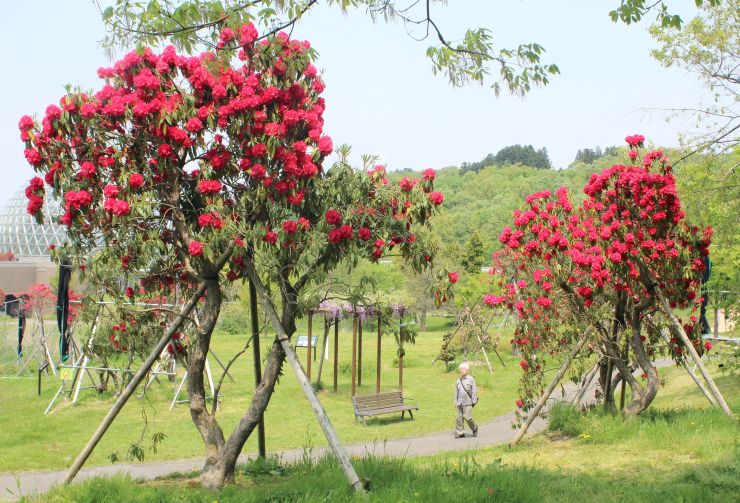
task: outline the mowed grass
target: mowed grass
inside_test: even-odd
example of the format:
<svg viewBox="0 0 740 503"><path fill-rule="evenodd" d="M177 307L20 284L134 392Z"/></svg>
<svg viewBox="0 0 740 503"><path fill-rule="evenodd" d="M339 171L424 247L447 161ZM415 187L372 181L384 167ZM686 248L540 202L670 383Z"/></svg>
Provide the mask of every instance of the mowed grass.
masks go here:
<svg viewBox="0 0 740 503"><path fill-rule="evenodd" d="M35 379L0 379L0 472L59 469L68 467L87 441L115 400L110 392L99 395L93 390L82 390L80 402L60 401L47 417L43 413L60 384L53 376L43 376L41 397L37 396ZM318 394L342 441L348 444L419 435L453 428L455 415L452 403L456 371L447 371L443 362L431 363L439 351L442 336L453 321L449 318L430 317L427 332L418 335L416 345L407 347L404 362L404 395L417 399L420 409L413 420L400 419L400 414L383 416L368 420L367 428L355 423L350 395L351 324L344 322L340 334L338 393L332 391L332 360L325 362L322 379L325 388ZM131 444L139 441L145 424L148 428L144 436L145 462L155 462L160 460L203 457L203 444L192 423L185 402L170 412L169 406L174 394L174 385L162 377L162 384L154 384L143 400L132 398L120 414L92 455L87 465L110 464L108 456L115 451L124 460ZM267 452L325 445L324 437L290 367L286 365L265 416ZM482 421L512 411L516 398L520 371L517 358L511 355L507 343L499 351L507 367L502 366L495 355L490 355L495 370L492 376L484 365L473 367L480 389L480 404L475 411L477 420ZM246 409L254 391L253 363L251 349L231 367L236 382L225 379L222 391L223 401L217 417L227 435ZM367 329L363 342L363 381L357 394L375 393L377 334ZM392 336L383 336L381 357L382 391L398 388L398 370L394 363L397 348ZM231 335L218 331L214 337L212 348L223 362L243 348L247 336ZM151 435L160 431L167 436L154 453L150 450ZM245 445L244 453L253 453L257 451L255 434ZM263 354L269 349L273 336L267 335L261 338ZM221 369L212 356L209 360L217 380ZM298 348L298 354L305 368L306 348ZM323 335L320 321L314 328L314 335ZM502 341L508 341L511 328L505 328ZM312 370L315 381L318 364L317 359ZM13 327L8 327L8 336L14 336ZM9 367L4 366L5 375L11 375Z"/></svg>
<svg viewBox="0 0 740 503"><path fill-rule="evenodd" d="M363 501L552 502L635 502L658 501L685 502L736 502L740 489L740 426L717 410L684 403L673 403L671 407L652 408L641 417L627 420L593 411L585 415L562 413L557 429L527 439L513 450L503 446L475 451L408 459L368 458L354 460L360 476L370 480L370 492ZM332 502L355 501L340 471L331 459L315 464L304 463L283 468L275 463L252 463L240 469L235 483L215 493L200 489L192 474L152 482L140 483L124 477L91 480L39 496L36 500L47 502L147 501L240 502ZM740 393L737 375L717 377L718 384L735 411L740 410ZM677 379L666 383L665 392L691 400L697 392L693 384Z"/></svg>

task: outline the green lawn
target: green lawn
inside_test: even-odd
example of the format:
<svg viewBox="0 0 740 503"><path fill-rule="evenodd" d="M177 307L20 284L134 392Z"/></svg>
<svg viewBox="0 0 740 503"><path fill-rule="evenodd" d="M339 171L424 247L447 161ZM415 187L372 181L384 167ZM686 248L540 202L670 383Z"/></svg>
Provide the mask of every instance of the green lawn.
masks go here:
<svg viewBox="0 0 740 503"><path fill-rule="evenodd" d="M656 501L687 502L735 502L740 491L740 427L717 410L704 407L693 384L681 379L669 379L674 369L666 372L665 396L661 407L653 408L641 417L626 421L597 412L573 416L558 426L569 426L528 438L514 450L504 446L476 451L407 459L355 459L357 471L371 481L371 491L363 501L566 502L637 502ZM40 496L38 502L83 502L104 501L285 502L354 501L339 470L330 459L319 463L282 467L273 462L265 464L254 463L240 468L236 483L216 493L198 488L193 474L139 484L123 477L92 480ZM740 410L740 388L738 375L720 375L716 381L735 411Z"/></svg>
<svg viewBox="0 0 740 503"><path fill-rule="evenodd" d="M60 382L51 376L43 378L41 398L36 395L36 380L0 379L0 471L43 470L67 467L82 448L114 400L110 393L98 396L93 390L82 391L81 404L61 403L46 417L43 413ZM351 326L343 326L340 335L339 393L331 392L331 360L325 364L323 381L327 389L318 393L342 441L353 443L418 435L453 428L452 394L457 373L446 371L443 363L432 364L451 319L431 317L428 332L419 335L416 345L407 347L404 369L404 393L418 400L420 410L413 421L393 416L369 420L367 428L354 423L350 393ZM146 449L146 461L202 457L202 442L192 424L186 404L181 404L173 411L168 410L174 392L173 385L166 383L155 385L147 400L131 399L88 461L89 465L109 464L108 455L114 451L124 458L130 445L139 439L146 415L149 427L144 447L148 448L152 432L162 432L168 435L155 454ZM267 451L325 445L324 437L288 365L266 412ZM503 368L493 354L494 375L481 365L474 369L480 388L480 404L476 409L476 419L485 420L513 410L520 371L516 357L511 356L507 345L500 352L507 366ZM251 351L235 363L233 371L237 383L226 380L222 391L224 398L218 417L225 431L229 432L248 404L254 388ZM375 389L376 334L366 332L363 348L363 384L357 394L372 393ZM398 383L398 369L394 366L395 342L386 335L382 347L382 381L384 390L396 389ZM212 341L216 353L223 360L243 347L246 338L218 332ZM256 452L256 439L252 438L246 443L245 452ZM265 352L272 338L265 336L261 343ZM306 349L301 347L298 351L305 367ZM211 358L211 368L218 370L218 364ZM11 335L14 327L6 327Z"/></svg>

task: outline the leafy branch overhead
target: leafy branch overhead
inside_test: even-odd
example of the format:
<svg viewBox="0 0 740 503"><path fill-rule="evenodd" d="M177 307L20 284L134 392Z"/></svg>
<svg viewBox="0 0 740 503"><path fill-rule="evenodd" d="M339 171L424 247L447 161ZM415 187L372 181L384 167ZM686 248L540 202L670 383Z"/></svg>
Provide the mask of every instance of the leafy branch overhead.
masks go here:
<svg viewBox="0 0 740 503"><path fill-rule="evenodd" d="M268 38L283 30L291 33L303 16L321 4L346 12L350 9L364 9L374 21L396 22L402 25L409 36L416 41L433 41L426 51L434 74L443 73L454 87L473 83L489 86L498 95L503 89L514 95L524 96L535 87L547 85L553 76L559 74L558 65L541 61L546 48L533 42L504 47L494 43L494 34L489 28L469 28L460 39L450 38L441 25L442 12L437 8L446 4L444 0L279 0L114 0L113 4L104 8L96 1L109 33L101 44L112 54L119 48L157 46L165 41L186 52L192 53L203 48L213 49L219 47L218 34L221 28L239 26L252 21L263 28L261 38ZM622 0L620 6L609 14L615 22L636 23L653 10L657 12L656 19L664 27L681 27L681 17L669 12L667 4L661 0L651 4L642 0ZM712 6L720 0L707 0ZM703 0L696 0L698 6Z"/></svg>

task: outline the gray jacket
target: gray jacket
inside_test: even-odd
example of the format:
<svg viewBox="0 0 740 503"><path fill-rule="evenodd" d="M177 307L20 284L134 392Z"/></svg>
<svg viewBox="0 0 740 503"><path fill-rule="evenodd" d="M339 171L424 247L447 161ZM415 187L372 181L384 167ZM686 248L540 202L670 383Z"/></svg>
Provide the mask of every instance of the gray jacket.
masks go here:
<svg viewBox="0 0 740 503"><path fill-rule="evenodd" d="M468 375L463 378L457 379L455 393L455 404L464 406L476 404L478 400L477 387L475 380L472 376Z"/></svg>

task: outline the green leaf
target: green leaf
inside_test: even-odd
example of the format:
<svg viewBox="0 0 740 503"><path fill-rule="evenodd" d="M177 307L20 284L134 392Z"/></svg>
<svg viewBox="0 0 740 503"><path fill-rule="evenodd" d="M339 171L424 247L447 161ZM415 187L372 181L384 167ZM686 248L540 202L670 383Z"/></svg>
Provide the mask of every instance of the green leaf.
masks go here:
<svg viewBox="0 0 740 503"><path fill-rule="evenodd" d="M113 17L114 13L114 11L113 7L109 6L103 11L102 16L102 20L106 21Z"/></svg>

